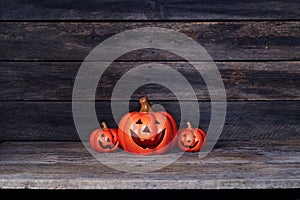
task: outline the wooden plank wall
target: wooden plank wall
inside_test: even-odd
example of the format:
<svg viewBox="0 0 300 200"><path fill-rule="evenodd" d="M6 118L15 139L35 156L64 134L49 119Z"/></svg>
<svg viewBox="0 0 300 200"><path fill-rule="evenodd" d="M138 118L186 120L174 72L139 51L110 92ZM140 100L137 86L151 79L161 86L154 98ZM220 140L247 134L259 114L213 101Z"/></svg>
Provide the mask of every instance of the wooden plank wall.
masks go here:
<svg viewBox="0 0 300 200"><path fill-rule="evenodd" d="M93 48L106 39L118 33L129 29L148 26L171 28L193 38L207 50L219 69L224 82L228 103L226 122L221 136L221 140L243 140L300 139L300 66L300 2L295 0L281 1L246 1L236 0L229 3L220 0L182 1L153 1L120 1L116 0L92 1L60 1L56 0L36 1L5 0L0 2L0 141L24 140L78 141L79 138L74 125L72 113L72 91L76 74L83 60ZM193 70L183 59L168 52L149 50L140 50L123 55L115 61L104 75L96 94L96 109L100 120L106 120L112 126L116 126L110 111L110 96L114 85L120 76L134 66L151 61L167 64L184 75L195 89L201 109L200 126L206 129L209 122L210 112L210 98L203 80L199 85L199 77L194 75ZM148 85L136 91L132 97L131 110L138 109L137 99L146 94L152 103L160 103L179 120L180 114L175 97L171 92L157 85Z"/></svg>

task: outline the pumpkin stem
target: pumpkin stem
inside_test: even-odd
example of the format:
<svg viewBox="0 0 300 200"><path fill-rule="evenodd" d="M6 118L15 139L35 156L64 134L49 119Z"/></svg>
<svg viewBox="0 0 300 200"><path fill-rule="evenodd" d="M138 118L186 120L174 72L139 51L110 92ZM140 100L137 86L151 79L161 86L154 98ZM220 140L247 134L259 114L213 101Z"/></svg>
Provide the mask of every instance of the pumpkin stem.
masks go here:
<svg viewBox="0 0 300 200"><path fill-rule="evenodd" d="M189 121L187 121L186 124L187 124L187 128L192 128L191 122Z"/></svg>
<svg viewBox="0 0 300 200"><path fill-rule="evenodd" d="M152 110L150 105L146 97L141 97L139 100L141 107L139 112L153 112L153 110Z"/></svg>
<svg viewBox="0 0 300 200"><path fill-rule="evenodd" d="M103 129L107 129L108 127L106 123L107 122L102 121L104 122L101 122L101 128Z"/></svg>

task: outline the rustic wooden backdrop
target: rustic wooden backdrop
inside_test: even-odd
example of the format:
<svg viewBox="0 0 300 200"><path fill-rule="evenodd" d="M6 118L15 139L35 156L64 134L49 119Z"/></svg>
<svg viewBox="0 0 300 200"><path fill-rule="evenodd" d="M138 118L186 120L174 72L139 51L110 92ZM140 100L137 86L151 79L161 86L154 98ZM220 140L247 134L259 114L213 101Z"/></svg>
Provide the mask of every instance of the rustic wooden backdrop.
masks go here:
<svg viewBox="0 0 300 200"><path fill-rule="evenodd" d="M228 103L226 122L221 138L225 140L278 139L299 139L300 83L300 73L299 60L300 56L299 1L253 1L249 2L235 1L228 3L219 0L205 1L86 1L16 1L0 1L0 14L1 25L0 34L0 109L0 140L79 140L73 121L71 106L73 84L78 70L83 60L96 45L113 35L132 28L151 26L170 28L190 36L204 47L211 56L219 69L224 82ZM167 52L155 50L140 50L123 55L114 62L102 78L96 97L99 120L104 119L112 126L116 126L110 112L110 96L114 85L121 75L136 65L150 61L160 62L173 67L181 73L190 81L203 108L201 125L205 128L209 120L209 97L206 86L182 58ZM178 119L180 114L176 111L178 107L172 101L176 100L174 95L165 88L157 85L146 85L134 93L131 100L136 101L141 95L147 95L150 101L161 104ZM138 104L133 104L132 110L138 109Z"/></svg>
<svg viewBox="0 0 300 200"><path fill-rule="evenodd" d="M48 147L62 151L55 144L47 143L41 145L39 141L54 142L79 141L72 117L72 89L77 72L83 60L94 47L111 36L129 29L147 26L170 28L190 36L204 47L210 55L219 69L224 82L228 103L226 120L220 140L227 144L226 150L232 144L241 146L257 140L259 144L272 144L276 141L286 140L293 141L280 143L280 151L289 152L289 157L281 156L272 158L275 163L277 159L291 163L286 172L291 179L296 177L297 181L287 178L286 187L300 187L299 174L299 148L300 126L300 1L295 0L275 1L268 0L264 1L259 0L247 1L236 0L228 2L220 0L181 1L183 0L168 1L149 0L143 1L133 0L129 1L109 0L98 1L62 0L43 1L33 0L24 1L18 0L2 0L0 5L0 136L3 163L12 166L14 157L5 154L19 148L30 154L26 149L35 144ZM191 66L180 57L168 52L148 49L130 52L117 59L105 73L96 93L96 108L99 120L106 120L110 126L117 126L112 117L110 109L110 97L114 84L126 71L139 64L151 61L169 65L184 75L195 89L201 110L200 126L206 130L210 119L210 98L203 80L196 76ZM165 106L166 110L173 114L178 123L180 116L179 107L174 95L166 88L152 84L140 88L132 96L130 110L138 109L138 98L143 95L147 96L151 103L159 103ZM252 148L245 153L251 157ZM37 162L35 157L30 157L33 163ZM275 186L285 187L276 181ZM279 165L273 169L279 170L283 166ZM15 169L23 170L22 164ZM13 141L22 142L9 145ZM4 177L1 183L7 184ZM70 149L77 147L72 144ZM273 175L265 174L266 178ZM271 145L265 148L271 150ZM233 184L229 187L239 187ZM41 150L40 146L34 147ZM9 172L14 174L16 170Z"/></svg>

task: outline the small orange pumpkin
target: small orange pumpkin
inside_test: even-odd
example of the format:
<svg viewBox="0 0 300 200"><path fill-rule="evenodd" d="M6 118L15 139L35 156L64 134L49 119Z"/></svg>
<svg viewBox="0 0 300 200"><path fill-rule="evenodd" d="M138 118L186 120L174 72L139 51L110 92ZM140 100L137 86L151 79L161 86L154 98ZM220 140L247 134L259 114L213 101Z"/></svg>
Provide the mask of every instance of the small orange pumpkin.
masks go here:
<svg viewBox="0 0 300 200"><path fill-rule="evenodd" d="M187 128L180 129L178 133L177 140L178 147L183 151L188 152L197 152L201 150L206 144L206 134L202 129L198 128L193 128L190 122L188 120L187 124Z"/></svg>
<svg viewBox="0 0 300 200"><path fill-rule="evenodd" d="M178 130L177 125L174 119L170 113L161 111L155 112L152 110L150 105L146 97L142 97L139 101L141 106L140 110L128 113L123 116L119 123L118 129L118 133L120 144L125 151L130 152L136 154L148 155L157 154L162 154L173 148L176 143L176 135Z"/></svg>
<svg viewBox="0 0 300 200"><path fill-rule="evenodd" d="M113 128L108 128L107 124L104 122L101 123L101 128L99 128L93 131L90 135L90 140L89 138L90 145L92 149L98 152L113 152L117 151L119 146L119 142L117 133L117 129Z"/></svg>

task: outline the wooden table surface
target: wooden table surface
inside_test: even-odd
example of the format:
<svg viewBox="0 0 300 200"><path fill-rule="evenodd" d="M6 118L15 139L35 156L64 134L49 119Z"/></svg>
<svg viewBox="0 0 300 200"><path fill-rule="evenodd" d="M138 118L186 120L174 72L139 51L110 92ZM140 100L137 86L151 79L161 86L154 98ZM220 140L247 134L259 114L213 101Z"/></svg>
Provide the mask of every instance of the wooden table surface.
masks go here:
<svg viewBox="0 0 300 200"><path fill-rule="evenodd" d="M276 141L254 141L219 142L210 153L200 159L198 153L183 153L175 149L165 155L146 156L147 158L128 159L128 153L121 151L113 153L109 153L108 160L97 160L97 156L104 157L103 152L98 155L90 154L88 149L80 142L5 142L0 145L0 188L37 189L271 189L278 189L299 188L300 184L300 145L299 140L278 140ZM172 163L165 157L176 157Z"/></svg>

